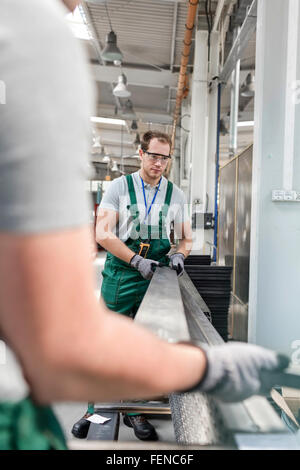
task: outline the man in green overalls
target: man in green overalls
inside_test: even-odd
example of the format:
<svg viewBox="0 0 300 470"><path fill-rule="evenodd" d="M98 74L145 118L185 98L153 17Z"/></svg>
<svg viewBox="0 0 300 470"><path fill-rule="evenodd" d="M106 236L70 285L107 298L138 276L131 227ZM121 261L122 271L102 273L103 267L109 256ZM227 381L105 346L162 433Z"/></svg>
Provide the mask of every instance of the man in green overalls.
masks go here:
<svg viewBox="0 0 300 470"><path fill-rule="evenodd" d="M101 294L108 308L121 314L134 318L142 301L155 269L158 264L169 266L177 271L179 275L183 273L184 265L184 259L189 253L191 249L191 230L188 217L185 198L182 191L163 176L170 159L171 140L168 135L159 132L149 131L143 137L139 153L141 162L141 170L131 175L123 176L112 182L101 203L97 223L97 231L96 240L108 251L104 270ZM124 423L133 428L137 438L145 440L158 438L154 428L142 415L132 414L125 414ZM81 438L86 437L90 422L85 419L93 413L95 407L90 402L86 416L74 424L72 431L75 436ZM180 240L176 253L168 257L171 246L169 241L170 225L173 221ZM117 225L118 237L113 231Z"/></svg>

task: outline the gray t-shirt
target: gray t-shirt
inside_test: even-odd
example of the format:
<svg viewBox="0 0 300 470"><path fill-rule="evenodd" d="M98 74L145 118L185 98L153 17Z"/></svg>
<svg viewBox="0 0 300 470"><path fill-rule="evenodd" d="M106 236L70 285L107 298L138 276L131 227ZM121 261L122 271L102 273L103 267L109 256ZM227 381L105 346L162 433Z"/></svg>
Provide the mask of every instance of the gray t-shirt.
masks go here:
<svg viewBox="0 0 300 470"><path fill-rule="evenodd" d="M112 210L119 214L119 221L116 227L116 232L119 238L125 242L132 235L132 231L134 224L133 218L128 207L130 204L130 199L127 181L125 176L121 176L110 183L108 190L105 192L99 208ZM145 225L145 233L148 233L147 225L157 226L159 222L159 214L165 201L168 181L165 177L162 177L160 185L153 187L149 184L144 183L145 197L148 211L157 190L155 200L147 217L142 182L139 171L132 174L137 203L137 207L139 214L139 220L141 224L141 229ZM169 239L171 222L179 226L184 222L189 220L188 210L185 195L174 183L173 190L169 209L166 217L164 221L166 228L166 234Z"/></svg>
<svg viewBox="0 0 300 470"><path fill-rule="evenodd" d="M40 233L79 226L89 222L89 203L85 185L88 173L88 155L90 139L90 120L93 95L82 50L66 24L65 16L67 11L59 0L0 0L0 75L2 96L0 101L4 102L3 90L6 89L6 104L0 104L0 231L22 234ZM11 352L7 349L5 360L0 360L0 401L22 399L27 391L27 386L20 373L20 369Z"/></svg>
<svg viewBox="0 0 300 470"><path fill-rule="evenodd" d="M74 226L88 221L88 205L85 184L87 177L87 158L89 145L91 98L91 89L83 56L82 50L66 24L65 15L67 11L59 0L0 0L0 78L6 85L6 104L0 104L0 230L27 233L32 233Z"/></svg>

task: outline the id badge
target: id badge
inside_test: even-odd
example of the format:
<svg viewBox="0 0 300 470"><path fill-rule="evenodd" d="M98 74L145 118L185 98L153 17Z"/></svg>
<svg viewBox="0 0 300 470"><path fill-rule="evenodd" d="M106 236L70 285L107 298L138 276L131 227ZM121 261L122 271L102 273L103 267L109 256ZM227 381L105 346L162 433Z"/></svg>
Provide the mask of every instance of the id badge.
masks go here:
<svg viewBox="0 0 300 470"><path fill-rule="evenodd" d="M141 242L140 245L139 255L143 257L144 258L146 258L150 247L150 243L145 243Z"/></svg>

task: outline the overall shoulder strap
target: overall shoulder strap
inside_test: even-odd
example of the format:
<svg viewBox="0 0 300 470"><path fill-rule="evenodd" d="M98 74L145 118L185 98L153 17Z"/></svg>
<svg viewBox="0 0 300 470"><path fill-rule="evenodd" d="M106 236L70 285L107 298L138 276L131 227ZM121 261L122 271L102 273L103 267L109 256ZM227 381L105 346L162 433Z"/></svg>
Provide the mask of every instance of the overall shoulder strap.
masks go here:
<svg viewBox="0 0 300 470"><path fill-rule="evenodd" d="M164 204L168 206L170 205L173 189L173 183L169 181L168 182L167 188Z"/></svg>
<svg viewBox="0 0 300 470"><path fill-rule="evenodd" d="M131 206L132 205L137 205L136 193L135 192L133 180L131 173L130 175L126 175L126 177L128 188L130 199Z"/></svg>
<svg viewBox="0 0 300 470"><path fill-rule="evenodd" d="M165 200L160 213L160 226L162 223L162 217L166 217L168 212L171 200L173 189L173 184L169 181L168 181L166 193Z"/></svg>

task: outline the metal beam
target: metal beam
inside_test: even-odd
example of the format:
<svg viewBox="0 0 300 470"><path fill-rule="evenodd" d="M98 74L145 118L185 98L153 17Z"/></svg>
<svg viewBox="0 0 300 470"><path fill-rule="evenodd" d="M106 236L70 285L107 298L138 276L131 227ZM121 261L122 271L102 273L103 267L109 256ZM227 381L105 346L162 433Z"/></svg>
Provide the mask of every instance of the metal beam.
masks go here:
<svg viewBox="0 0 300 470"><path fill-rule="evenodd" d="M122 67L122 72L125 73L129 85L160 88L169 87L177 87L178 75L170 72L171 71L154 71L142 69ZM93 75L96 81L112 83L118 81L118 77L120 74L120 69L114 66L107 66L92 64L90 66Z"/></svg>
<svg viewBox="0 0 300 470"><path fill-rule="evenodd" d="M173 19L173 25L172 40L171 44L172 44L171 52L170 65L170 71L173 72L174 62L175 58L175 54L176 36L177 19L178 9L178 4L177 2L174 6Z"/></svg>
<svg viewBox="0 0 300 470"><path fill-rule="evenodd" d="M232 25L233 27L234 28L242 25L243 22L247 13L247 7L248 9L252 2L252 0L239 0L239 1L234 12Z"/></svg>
<svg viewBox="0 0 300 470"><path fill-rule="evenodd" d="M217 30L218 26L222 11L225 4L226 0L219 0L218 3L217 8L215 14L214 22L212 32L218 31Z"/></svg>
<svg viewBox="0 0 300 470"><path fill-rule="evenodd" d="M117 402L112 403L97 403L97 411L110 411L125 412L130 413L128 412L155 414L160 414L167 415L171 414L170 408L168 404L164 404L160 402Z"/></svg>
<svg viewBox="0 0 300 470"><path fill-rule="evenodd" d="M256 29L257 15L257 0L253 0L252 4L242 26L239 34L235 40L231 50L229 54L225 64L220 75L220 81L225 84L228 80L235 67L237 62L242 56L253 34Z"/></svg>
<svg viewBox="0 0 300 470"><path fill-rule="evenodd" d="M234 156L238 146L237 141L237 126L238 120L239 102L240 80L240 60L238 60L232 73L231 99L230 118L230 141L229 154L232 158ZM235 31L235 37L237 37L239 32L238 27Z"/></svg>
<svg viewBox="0 0 300 470"><path fill-rule="evenodd" d="M190 338L177 278L177 273L168 267L157 268L136 316L135 321L154 332L159 337L170 342L188 341Z"/></svg>

